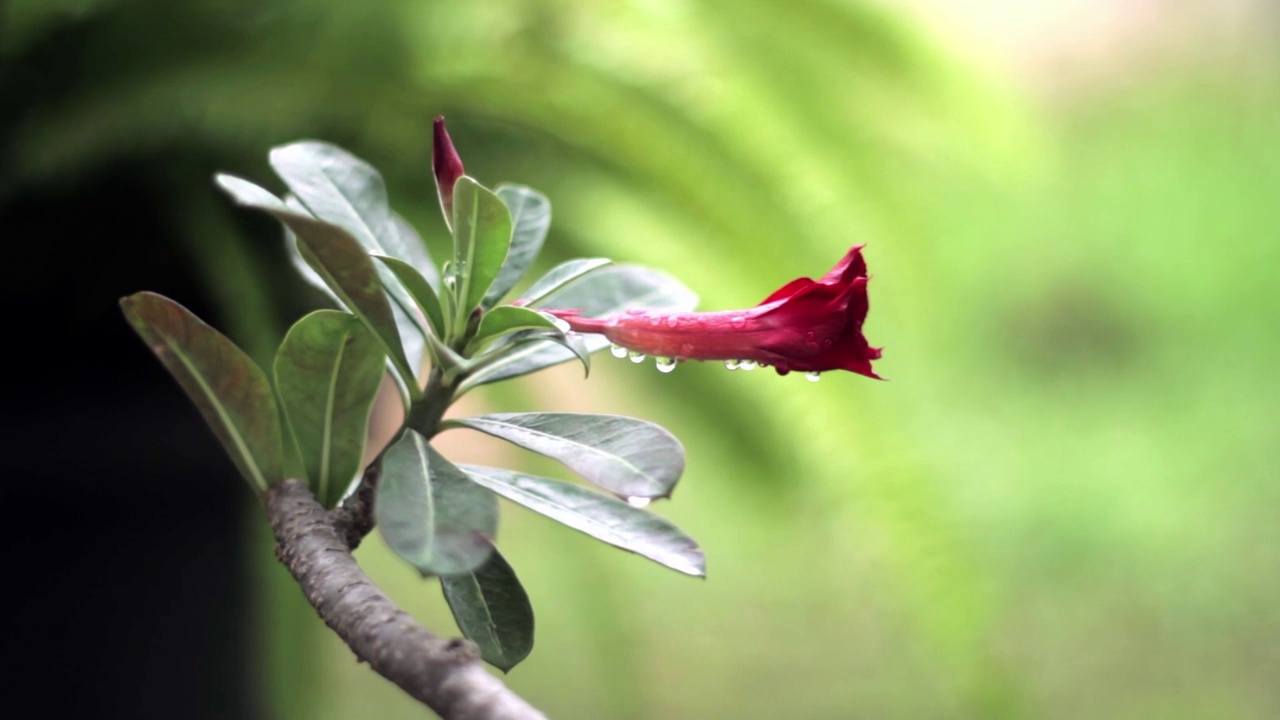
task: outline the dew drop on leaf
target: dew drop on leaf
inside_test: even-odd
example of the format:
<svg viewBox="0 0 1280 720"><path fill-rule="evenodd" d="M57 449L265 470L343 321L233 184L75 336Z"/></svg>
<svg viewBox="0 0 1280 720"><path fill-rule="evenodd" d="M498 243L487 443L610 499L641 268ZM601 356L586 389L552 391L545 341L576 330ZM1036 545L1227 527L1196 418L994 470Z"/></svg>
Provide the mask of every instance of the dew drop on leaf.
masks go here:
<svg viewBox="0 0 1280 720"><path fill-rule="evenodd" d="M651 502L651 498L638 496L636 496L627 498L627 503L633 507L640 508L646 508Z"/></svg>

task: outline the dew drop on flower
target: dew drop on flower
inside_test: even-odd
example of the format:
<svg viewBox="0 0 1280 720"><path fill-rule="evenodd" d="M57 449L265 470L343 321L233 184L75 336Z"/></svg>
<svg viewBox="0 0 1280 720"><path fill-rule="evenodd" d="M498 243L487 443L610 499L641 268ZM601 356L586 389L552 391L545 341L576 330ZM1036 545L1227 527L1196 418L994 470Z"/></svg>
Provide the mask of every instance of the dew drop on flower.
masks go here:
<svg viewBox="0 0 1280 720"><path fill-rule="evenodd" d="M630 361L637 364L643 362L646 358L645 354L637 351L631 351L627 353L627 354Z"/></svg>
<svg viewBox="0 0 1280 720"><path fill-rule="evenodd" d="M625 348L617 344L613 344L610 349L612 355L617 358L622 358L627 356L628 352Z"/></svg>
<svg viewBox="0 0 1280 720"><path fill-rule="evenodd" d="M752 360L743 360L739 362L739 368L745 371L753 370L757 367L757 363Z"/></svg>
<svg viewBox="0 0 1280 720"><path fill-rule="evenodd" d="M746 323L746 319L741 316L736 316L731 319L731 325L735 328L740 329L744 327Z"/></svg>
<svg viewBox="0 0 1280 720"><path fill-rule="evenodd" d="M674 316L670 316L666 318L666 323L669 327L676 328L680 324L678 319Z"/></svg>
<svg viewBox="0 0 1280 720"><path fill-rule="evenodd" d="M640 508L646 508L651 502L651 498L638 496L626 498L627 503L633 507Z"/></svg>
<svg viewBox="0 0 1280 720"><path fill-rule="evenodd" d="M657 357L655 360L657 369L661 372L666 373L672 372L675 368L677 363L675 359L664 357Z"/></svg>
<svg viewBox="0 0 1280 720"><path fill-rule="evenodd" d="M808 372L804 375L809 382L818 382L820 379L820 372Z"/></svg>
<svg viewBox="0 0 1280 720"><path fill-rule="evenodd" d="M726 360L724 363L726 368L731 371L739 369L740 365L740 361L736 360Z"/></svg>

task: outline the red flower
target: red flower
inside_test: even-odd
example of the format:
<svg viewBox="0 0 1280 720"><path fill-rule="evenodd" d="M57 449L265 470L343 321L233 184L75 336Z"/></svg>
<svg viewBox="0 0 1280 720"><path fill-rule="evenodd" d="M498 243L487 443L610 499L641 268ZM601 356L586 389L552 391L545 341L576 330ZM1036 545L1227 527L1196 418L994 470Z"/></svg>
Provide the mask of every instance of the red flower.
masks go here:
<svg viewBox="0 0 1280 720"><path fill-rule="evenodd" d="M635 352L672 360L709 360L740 361L771 366L782 376L791 371L818 373L831 370L846 370L878 379L870 363L881 356L881 349L870 347L861 330L868 310L866 265L859 245L852 248L835 267L818 281L802 278L791 281L749 310L715 312L667 313L631 310L598 319L579 316L575 310L547 310L568 322L573 331L602 334L617 345Z"/></svg>
<svg viewBox="0 0 1280 720"><path fill-rule="evenodd" d="M458 178L462 177L465 173L463 164L446 130L443 115L435 118L433 125L433 142L432 163L441 204L448 220L452 223L452 199L454 186Z"/></svg>

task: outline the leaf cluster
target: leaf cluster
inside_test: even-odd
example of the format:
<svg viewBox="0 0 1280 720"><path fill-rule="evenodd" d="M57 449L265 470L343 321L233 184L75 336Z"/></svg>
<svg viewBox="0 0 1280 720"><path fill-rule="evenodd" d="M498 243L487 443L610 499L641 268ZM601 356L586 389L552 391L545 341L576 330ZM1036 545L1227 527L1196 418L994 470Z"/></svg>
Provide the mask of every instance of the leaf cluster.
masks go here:
<svg viewBox="0 0 1280 720"><path fill-rule="evenodd" d="M681 284L663 273L597 258L571 260L551 269L510 303L503 303L528 272L545 241L551 220L550 201L535 190L513 184L490 190L465 174L440 193L452 239L452 255L438 266L417 232L390 207L383 179L372 166L329 143L304 141L273 149L269 161L289 190L282 197L241 178L219 174L215 181L234 201L277 217L296 270L330 297L336 307L307 314L288 331L275 356L270 377L230 340L170 299L143 291L120 301L130 323L189 395L250 485L259 493L287 477L302 476L326 507L335 507L364 479L375 478L373 520L390 548L425 576L437 576L462 633L477 643L485 660L506 671L526 657L533 643L533 609L514 571L496 549L499 496L595 538L689 575L704 575L704 557L695 542L671 523L643 508L652 499L669 497L684 468L684 449L673 435L653 423L628 417L548 412L506 413L442 420L450 404L476 387L527 374L577 358L589 372L590 354L608 345L602 336L575 334L542 308L573 308L587 316L601 316L631 308L688 310L697 299ZM554 459L597 488L500 468L453 464L430 443L444 429L473 429ZM407 418L396 439L366 467L369 418L386 376L394 381Z"/></svg>

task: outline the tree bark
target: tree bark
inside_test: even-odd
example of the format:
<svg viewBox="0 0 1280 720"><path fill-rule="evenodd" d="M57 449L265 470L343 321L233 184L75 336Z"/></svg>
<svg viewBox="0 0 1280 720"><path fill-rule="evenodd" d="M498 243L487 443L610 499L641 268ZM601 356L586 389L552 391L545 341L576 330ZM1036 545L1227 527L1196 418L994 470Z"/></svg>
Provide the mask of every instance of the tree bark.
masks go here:
<svg viewBox="0 0 1280 720"><path fill-rule="evenodd" d="M387 597L364 573L350 552L363 534L351 526L349 516L327 513L304 483L288 479L269 488L264 497L268 516L277 542L277 556L297 580L307 598L327 625L348 644L359 660L368 662L371 668L435 711L443 720L546 720L544 715L520 698L483 667L474 644L462 638L444 639L422 626Z"/></svg>

